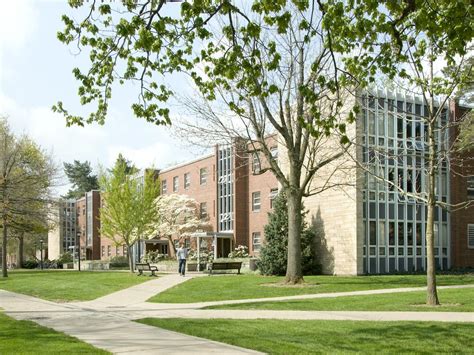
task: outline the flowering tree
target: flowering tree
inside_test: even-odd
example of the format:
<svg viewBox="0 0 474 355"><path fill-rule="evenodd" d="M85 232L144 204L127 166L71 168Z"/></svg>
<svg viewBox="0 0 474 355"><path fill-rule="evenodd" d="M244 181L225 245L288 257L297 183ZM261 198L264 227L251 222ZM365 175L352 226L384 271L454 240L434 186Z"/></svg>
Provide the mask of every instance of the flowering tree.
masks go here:
<svg viewBox="0 0 474 355"><path fill-rule="evenodd" d="M156 200L156 205L159 217L158 221L154 226L155 234L168 238L173 249L174 253L176 253L176 249L173 240L173 236L183 236L201 229L207 230L211 227L208 221L200 218L199 207L197 201L185 195L171 194L159 196Z"/></svg>

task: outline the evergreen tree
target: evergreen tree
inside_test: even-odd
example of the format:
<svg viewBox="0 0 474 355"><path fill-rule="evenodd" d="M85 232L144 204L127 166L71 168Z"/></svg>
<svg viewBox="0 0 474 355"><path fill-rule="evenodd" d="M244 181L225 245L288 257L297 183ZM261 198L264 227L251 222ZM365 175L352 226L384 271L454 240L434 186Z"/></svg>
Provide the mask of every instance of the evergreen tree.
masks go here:
<svg viewBox="0 0 474 355"><path fill-rule="evenodd" d="M260 252L260 259L258 263L258 267L261 273L265 275L285 275L287 267L288 224L288 208L286 194L281 191L273 203L273 212L268 213L268 223L264 228L265 241ZM315 237L315 233L313 229L309 228L305 220L306 212L302 207L301 214L301 227L302 269L304 274L310 274L315 273L316 269L314 246Z"/></svg>
<svg viewBox="0 0 474 355"><path fill-rule="evenodd" d="M73 163L64 163L64 171L67 176L69 181L73 186L74 188L69 190L67 194L63 197L77 199L83 197L86 192L99 189L99 185L97 175L92 175L92 169L89 161L81 162L75 159Z"/></svg>

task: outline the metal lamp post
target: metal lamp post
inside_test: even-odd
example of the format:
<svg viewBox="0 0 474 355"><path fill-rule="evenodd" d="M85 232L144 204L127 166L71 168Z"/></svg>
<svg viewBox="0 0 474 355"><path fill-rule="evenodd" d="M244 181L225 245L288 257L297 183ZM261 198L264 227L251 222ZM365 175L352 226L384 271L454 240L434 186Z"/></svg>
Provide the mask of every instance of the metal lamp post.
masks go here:
<svg viewBox="0 0 474 355"><path fill-rule="evenodd" d="M40 239L40 269L43 270L43 239Z"/></svg>
<svg viewBox="0 0 474 355"><path fill-rule="evenodd" d="M81 263L80 246L80 239L81 233L79 232L77 232L76 237L77 254L78 262L78 271L81 271Z"/></svg>

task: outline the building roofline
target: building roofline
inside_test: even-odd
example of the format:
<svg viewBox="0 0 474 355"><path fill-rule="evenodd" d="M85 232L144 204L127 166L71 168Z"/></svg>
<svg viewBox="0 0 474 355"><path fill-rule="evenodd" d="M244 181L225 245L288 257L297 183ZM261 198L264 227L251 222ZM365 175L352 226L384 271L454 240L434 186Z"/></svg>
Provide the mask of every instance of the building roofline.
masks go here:
<svg viewBox="0 0 474 355"><path fill-rule="evenodd" d="M168 172L178 168L184 167L184 166L192 164L202 160L207 159L211 157L215 156L215 153L213 153L188 161L169 167L165 169L160 170L159 173L160 174Z"/></svg>

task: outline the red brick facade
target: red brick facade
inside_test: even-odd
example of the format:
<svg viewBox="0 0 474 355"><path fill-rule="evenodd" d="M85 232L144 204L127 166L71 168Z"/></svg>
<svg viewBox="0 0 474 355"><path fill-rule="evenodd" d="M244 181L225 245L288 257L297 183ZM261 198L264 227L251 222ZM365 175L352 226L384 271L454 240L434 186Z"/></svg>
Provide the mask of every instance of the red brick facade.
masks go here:
<svg viewBox="0 0 474 355"><path fill-rule="evenodd" d="M457 268L474 267L474 247L469 248L467 234L469 224L474 225L474 201L472 201L472 205L467 208L458 209L451 213L451 247L452 267ZM451 166L451 204L456 205L468 201L468 189L467 180L469 176L474 176L474 151L461 153L461 156L454 156L454 162ZM451 116L456 122L466 112L452 101L450 106ZM461 158L464 164L456 164L457 158ZM457 136L456 128L454 128L453 137Z"/></svg>

